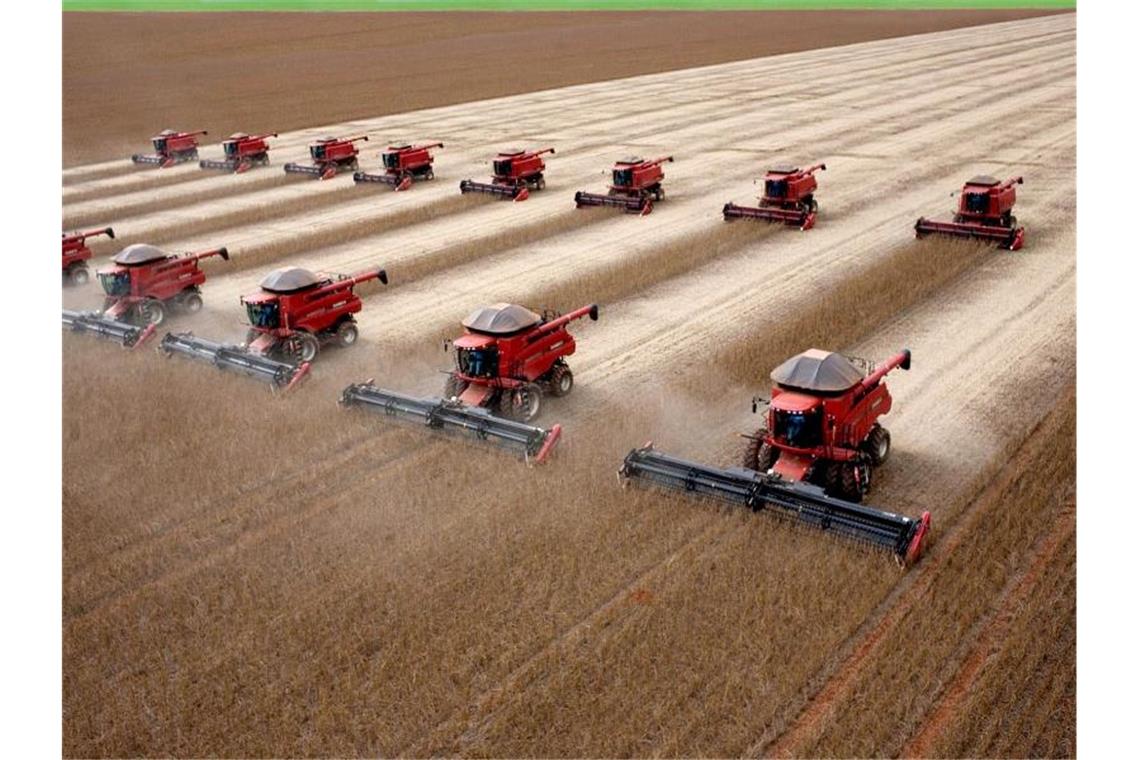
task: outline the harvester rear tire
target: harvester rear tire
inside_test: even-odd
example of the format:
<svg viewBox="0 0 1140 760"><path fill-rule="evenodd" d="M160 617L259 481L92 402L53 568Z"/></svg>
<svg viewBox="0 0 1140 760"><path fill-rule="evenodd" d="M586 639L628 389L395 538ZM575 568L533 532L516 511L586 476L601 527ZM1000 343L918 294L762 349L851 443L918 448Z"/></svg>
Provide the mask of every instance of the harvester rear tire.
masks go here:
<svg viewBox="0 0 1140 760"><path fill-rule="evenodd" d="M358 329L356 325L353 321L347 320L340 324L336 331L336 341L338 346L342 348L348 348L356 342L358 337Z"/></svg>
<svg viewBox="0 0 1140 760"><path fill-rule="evenodd" d="M541 389L533 383L527 383L511 391L501 394L500 401L500 412L505 416L520 422L529 422L538 416L541 406Z"/></svg>
<svg viewBox="0 0 1140 760"><path fill-rule="evenodd" d="M546 185L544 177L540 176L534 183L534 188L537 190L541 190L545 189Z"/></svg>
<svg viewBox="0 0 1140 760"><path fill-rule="evenodd" d="M450 399L458 397L467 389L468 385L466 381L461 380L453 374L449 374L445 382L443 394L445 399Z"/></svg>
<svg viewBox="0 0 1140 760"><path fill-rule="evenodd" d="M85 267L75 267L70 270L68 277L71 284L79 286L86 284L90 280L89 270Z"/></svg>
<svg viewBox="0 0 1140 760"><path fill-rule="evenodd" d="M886 462L889 457L891 444L890 432L877 423L872 429L865 440L862 447L867 454L872 465L877 467Z"/></svg>
<svg viewBox="0 0 1140 760"><path fill-rule="evenodd" d="M572 391L574 383L573 375L569 367L565 364L558 364L551 371L549 381L549 386L551 395L557 397L565 397Z"/></svg>
<svg viewBox="0 0 1140 760"><path fill-rule="evenodd" d="M203 301L200 295L195 292L189 292L183 294L179 302L180 308L187 313L193 314L199 312L203 307Z"/></svg>
<svg viewBox="0 0 1140 760"><path fill-rule="evenodd" d="M147 299L138 306L138 312L139 318L146 324L159 325L165 320L165 308L161 301L154 299Z"/></svg>

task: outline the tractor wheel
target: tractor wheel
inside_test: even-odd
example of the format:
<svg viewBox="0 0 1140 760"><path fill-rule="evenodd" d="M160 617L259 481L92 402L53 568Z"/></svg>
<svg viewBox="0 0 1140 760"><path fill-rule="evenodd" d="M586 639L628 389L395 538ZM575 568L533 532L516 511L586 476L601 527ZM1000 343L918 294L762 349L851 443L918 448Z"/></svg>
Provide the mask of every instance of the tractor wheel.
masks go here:
<svg viewBox="0 0 1140 760"><path fill-rule="evenodd" d="M867 453L873 466L879 466L886 462L890 453L891 439L889 431L878 424L875 424L865 440L861 448Z"/></svg>
<svg viewBox="0 0 1140 760"><path fill-rule="evenodd" d="M165 308L161 301L154 299L147 299L138 306L138 312L139 318L146 324L159 325L165 320Z"/></svg>
<svg viewBox="0 0 1140 760"><path fill-rule="evenodd" d="M551 371L549 379L549 386L551 395L558 397L565 397L571 392L574 382L573 375L569 367L565 363L560 363L554 367Z"/></svg>
<svg viewBox="0 0 1140 760"><path fill-rule="evenodd" d="M764 441L768 433L767 428L761 428L756 431L754 438L749 438L745 447L741 463L744 468L759 472L767 472L774 464L777 457L777 452L772 446Z"/></svg>
<svg viewBox="0 0 1140 760"><path fill-rule="evenodd" d="M423 180L434 180L434 173L433 169L429 167L423 174Z"/></svg>
<svg viewBox="0 0 1140 760"><path fill-rule="evenodd" d="M869 490L872 470L868 461L860 460L841 464L839 474L839 497L854 503L860 503L865 493Z"/></svg>
<svg viewBox="0 0 1140 760"><path fill-rule="evenodd" d="M540 411L541 401L541 389L533 383L527 383L509 392L504 392L500 398L500 412L506 417L522 422L528 422L536 417Z"/></svg>
<svg viewBox="0 0 1140 760"><path fill-rule="evenodd" d="M546 188L545 178L542 176L538 177L534 183L535 190L542 190Z"/></svg>
<svg viewBox="0 0 1140 760"><path fill-rule="evenodd" d="M285 340L282 347L282 352L299 363L313 362L319 350L319 343L316 337L310 333L304 332L299 332Z"/></svg>
<svg viewBox="0 0 1140 760"><path fill-rule="evenodd" d="M1010 214L1009 221L1009 228L1014 230L1017 226L1017 217Z"/></svg>
<svg viewBox="0 0 1140 760"><path fill-rule="evenodd" d="M453 373L448 375L447 379L445 382L443 395L445 399L449 399L456 398L462 394L468 387L468 383L460 379Z"/></svg>
<svg viewBox="0 0 1140 760"><path fill-rule="evenodd" d="M189 292L184 292L179 301L179 305L182 310L191 314L199 312L203 307L203 301L200 295L196 292L191 291Z"/></svg>
<svg viewBox="0 0 1140 760"><path fill-rule="evenodd" d="M354 321L350 320L345 320L339 326L336 331L336 337L337 345L342 348L346 348L351 346L357 341L358 335L358 329Z"/></svg>
<svg viewBox="0 0 1140 760"><path fill-rule="evenodd" d="M69 272L68 278L71 284L79 286L86 284L89 281L90 277L87 267L83 266L77 266L72 268Z"/></svg>

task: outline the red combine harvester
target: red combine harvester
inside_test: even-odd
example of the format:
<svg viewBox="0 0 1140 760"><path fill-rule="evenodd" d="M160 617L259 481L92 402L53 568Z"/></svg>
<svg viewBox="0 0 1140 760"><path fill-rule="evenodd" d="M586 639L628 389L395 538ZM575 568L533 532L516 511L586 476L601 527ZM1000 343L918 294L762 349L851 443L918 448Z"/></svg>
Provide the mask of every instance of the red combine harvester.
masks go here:
<svg viewBox="0 0 1140 760"><path fill-rule="evenodd" d="M526 151L519 149L508 149L500 152L493 161L493 177L491 183L483 183L468 179L462 180L460 184L461 193L478 192L496 195L502 198L510 198L516 201L525 201L529 196L530 190L541 190L545 188L545 179L543 173L545 166L542 155L555 152L553 146L535 151Z"/></svg>
<svg viewBox="0 0 1140 760"><path fill-rule="evenodd" d="M168 168L176 164L192 161L198 159L198 142L197 137L209 134L204 130L193 132L181 132L165 129L151 139L156 153L150 154L133 154L131 160L136 164L158 165L162 168Z"/></svg>
<svg viewBox="0 0 1140 760"><path fill-rule="evenodd" d="M353 176L355 183L380 183L392 186L395 191L402 191L408 189L414 181L426 181L434 179L433 163L434 159L431 149L444 147L443 142L415 145L408 144L391 146L381 156L384 174L374 174L358 171Z"/></svg>
<svg viewBox="0 0 1140 760"><path fill-rule="evenodd" d="M114 232L111 226L84 232L62 233L62 276L65 284L80 285L87 283L89 279L89 273L87 263L92 257L93 253L86 243L87 238L105 235L114 239Z"/></svg>
<svg viewBox="0 0 1140 760"><path fill-rule="evenodd" d="M340 139L332 137L323 137L309 144L309 151L314 164L308 165L291 162L284 165L285 173L306 174L324 180L334 177L342 167L354 171L358 169L358 151L355 142L368 140L367 134Z"/></svg>
<svg viewBox="0 0 1140 760"><path fill-rule="evenodd" d="M448 375L443 398L417 398L375 387L372 381L348 386L341 395L341 405L364 405L400 419L415 421L440 430L466 432L481 440L488 440L523 451L525 457L541 463L548 457L561 436L561 425L555 425L548 430L527 424L538 415L543 393L564 397L573 389L573 376L564 358L574 353L577 344L566 328L570 322L588 316L595 321L598 317L598 305L590 305L561 316L542 316L517 305L502 303L476 310L464 320L465 334L454 341L456 368Z"/></svg>
<svg viewBox="0 0 1140 760"><path fill-rule="evenodd" d="M656 452L651 443L628 454L619 473L626 479L706 496L791 518L826 531L892 551L901 564L913 564L920 555L931 520L929 511L916 520L859 503L870 487L872 470L886 461L890 451L890 435L877 420L891 410L891 396L883 380L894 368L910 369L911 353L906 349L865 373L840 354L812 349L789 360L772 371L773 389L767 412L767 424L749 437L742 468L720 468L698 464Z"/></svg>
<svg viewBox="0 0 1140 760"><path fill-rule="evenodd" d="M200 286L206 281L206 273L198 266L201 260L217 255L227 261L229 257L226 247L183 256L169 255L152 245L136 244L125 248L112 259L115 266L96 272L106 295L103 312L85 312L63 311L63 324L77 332L89 332L99 336L114 339L129 347L140 345L152 334L156 326L164 321L168 311L174 310L194 314L202 308Z"/></svg>
<svg viewBox="0 0 1140 760"><path fill-rule="evenodd" d="M1017 226L1017 219L1011 213L1017 197L1015 185L1023 184L1023 177L1017 176L1002 182L990 176L980 175L972 178L964 185L960 194L958 210L952 222L941 222L919 218L915 225L916 238L921 238L929 234L935 234L986 240L998 243L1000 247L1013 251L1019 250L1024 244L1025 228Z"/></svg>
<svg viewBox="0 0 1140 760"><path fill-rule="evenodd" d="M358 329L353 315L363 309L363 302L354 291L355 285L376 279L387 285L388 277L384 269L375 269L352 276L317 274L298 267L290 267L273 271L263 279L258 292L241 298L251 325L244 346L226 345L195 337L190 333L166 334L160 348L168 355L176 353L207 361L221 368L233 370L269 381L276 387L292 387L306 375L321 346L331 342L342 347L352 346L358 338Z"/></svg>
<svg viewBox="0 0 1140 760"><path fill-rule="evenodd" d="M616 162L612 170L612 183L607 194L596 194L580 191L575 194L575 201L577 208L592 206L607 206L621 208L627 212L646 215L652 212L654 202L663 200L665 193L661 185L664 175L661 165L665 162L674 162L672 155L651 160L646 160L638 157L623 159Z"/></svg>
<svg viewBox="0 0 1140 760"><path fill-rule="evenodd" d="M759 197L759 207L738 206L730 202L723 207L723 214L726 221L738 218L748 218L797 226L802 230L811 229L815 223L818 206L813 194L817 188L816 171L826 169L826 165L821 163L804 169L786 165L769 168L764 179L764 193Z"/></svg>
<svg viewBox="0 0 1140 760"><path fill-rule="evenodd" d="M198 162L201 169L225 170L235 173L243 173L256 166L265 166L269 164L268 152L269 148L267 141L271 137L277 137L277 133L271 133L253 136L245 133L234 133L222 143L224 158L220 160L202 160Z"/></svg>

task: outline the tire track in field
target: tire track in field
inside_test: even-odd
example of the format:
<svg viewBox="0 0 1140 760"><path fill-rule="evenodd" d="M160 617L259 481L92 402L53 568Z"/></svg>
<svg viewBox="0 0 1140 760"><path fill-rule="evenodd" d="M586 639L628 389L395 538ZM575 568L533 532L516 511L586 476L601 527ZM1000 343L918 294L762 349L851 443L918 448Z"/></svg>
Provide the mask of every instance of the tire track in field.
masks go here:
<svg viewBox="0 0 1140 760"><path fill-rule="evenodd" d="M1056 519L1051 529L1041 537L1028 556L1020 573L1009 582L994 604L993 611L982 624L980 632L970 645L952 680L938 697L929 716L923 719L919 730L900 751L902 757L927 757L932 750L934 742L946 732L976 684L983 668L1008 634L1019 610L1039 584L1042 573L1057 555L1064 543L1076 530L1076 507L1066 510Z"/></svg>

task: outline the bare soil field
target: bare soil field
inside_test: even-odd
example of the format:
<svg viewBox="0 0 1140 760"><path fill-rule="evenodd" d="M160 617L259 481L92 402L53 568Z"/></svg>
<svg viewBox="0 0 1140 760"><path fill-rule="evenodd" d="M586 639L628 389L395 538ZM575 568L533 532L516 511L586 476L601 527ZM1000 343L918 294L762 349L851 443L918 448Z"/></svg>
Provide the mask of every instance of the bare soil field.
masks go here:
<svg viewBox="0 0 1140 760"><path fill-rule="evenodd" d="M114 226L120 238L97 246L97 266L126 241L158 240L171 251L226 244L233 260L210 265L203 312L168 325L225 340L245 334L237 298L273 267L289 264L346 272L383 264L392 284L364 289L358 346L322 352L308 382L287 398L206 367L64 335L64 751L66 755L902 756L1075 754L1075 398L1075 15L1037 17L845 45L635 76L557 67L573 86L504 81L505 91L481 91L472 79L461 104L365 101L350 113L294 104L295 127L275 143L275 164L300 158L314 134L345 131L442 139L435 180L402 193L352 186L351 179L281 182L279 165L232 177L185 168L128 171L119 159L64 170L63 217ZM907 515L931 510L935 528L926 557L904 573L886 558L771 519L619 485L614 474L625 452L649 439L680 455L727 465L738 461L741 433L758 425L747 404L778 361L810 345L878 359L905 346L915 352L912 370L891 375L893 458L878 474L871 501ZM387 388L438 395L449 359L438 346L476 305L504 300L565 309L599 301L602 320L576 328L575 393L547 404L541 423L562 422L567 434L552 465L530 469L501 453L336 407L341 388L370 376ZM912 238L915 217L948 215L961 181L974 174L1025 175L1016 212L1028 229L1027 247L1013 254L977 244ZM817 228L806 232L721 220L724 201L748 202L764 165L822 161ZM573 190L602 188L607 165L627 152L677 156L666 168L668 197L646 218L573 207ZM487 174L486 156L503 141L558 146L548 163L548 187L522 204L459 197L458 180ZM101 299L96 284L63 292L65 307L96 307ZM494 45L504 31L490 21L471 45ZM92 137L89 156L105 157L108 143Z"/></svg>
<svg viewBox="0 0 1140 760"><path fill-rule="evenodd" d="M145 148L148 136L165 127L207 129L216 138L235 131L281 131L588 82L1042 15L1037 10L954 10L928 11L649 13L199 13L187 14L65 13L63 23L64 166L125 156Z"/></svg>

